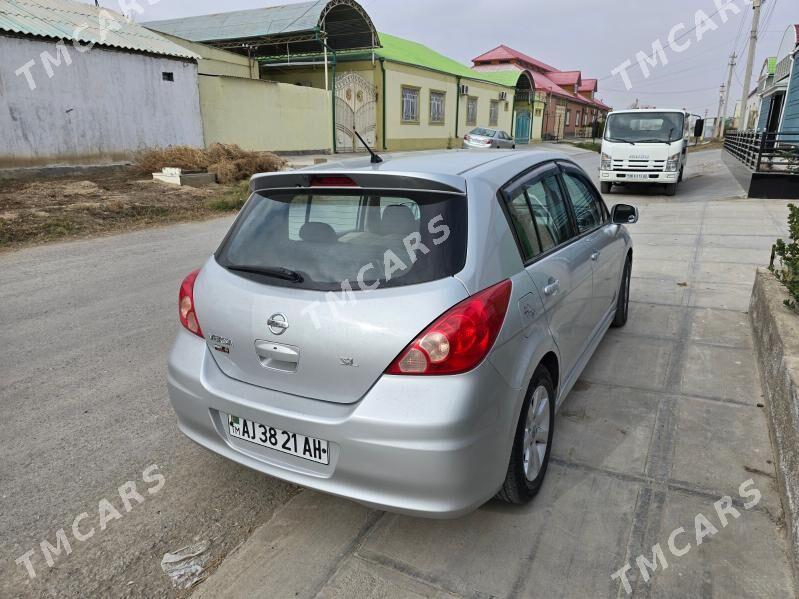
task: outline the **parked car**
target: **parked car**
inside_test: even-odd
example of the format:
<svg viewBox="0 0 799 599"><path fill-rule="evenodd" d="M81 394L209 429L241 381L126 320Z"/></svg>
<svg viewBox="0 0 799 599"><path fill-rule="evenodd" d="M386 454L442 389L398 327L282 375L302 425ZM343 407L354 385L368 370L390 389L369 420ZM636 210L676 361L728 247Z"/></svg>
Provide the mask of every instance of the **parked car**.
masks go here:
<svg viewBox="0 0 799 599"><path fill-rule="evenodd" d="M266 474L383 509L429 517L454 517L473 510L494 496L519 504L529 501L541 487L550 458L556 413L609 327L624 325L627 321L633 245L624 225L638 221L637 208L619 203L610 212L586 172L563 155L543 152L489 154L465 152L433 152L393 157L377 165L363 158L296 171L254 176L251 196L216 253L181 283L179 298L180 329L169 359L168 388L180 430L201 445L225 457Z"/></svg>
<svg viewBox="0 0 799 599"><path fill-rule="evenodd" d="M465 135L463 144L465 149L487 149L491 148L500 149L515 149L515 140L506 132L502 130L491 128L481 128L479 127L474 129L469 133Z"/></svg>

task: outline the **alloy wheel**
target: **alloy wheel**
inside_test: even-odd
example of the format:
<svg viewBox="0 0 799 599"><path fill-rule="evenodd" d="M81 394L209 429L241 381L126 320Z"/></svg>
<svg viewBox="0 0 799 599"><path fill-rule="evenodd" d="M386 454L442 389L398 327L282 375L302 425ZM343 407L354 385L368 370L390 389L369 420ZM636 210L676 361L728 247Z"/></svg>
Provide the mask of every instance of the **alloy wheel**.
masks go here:
<svg viewBox="0 0 799 599"><path fill-rule="evenodd" d="M541 470L548 444L550 423L550 398L547 389L542 385L535 389L528 411L525 425L523 447L523 459L525 475L528 481L535 480Z"/></svg>

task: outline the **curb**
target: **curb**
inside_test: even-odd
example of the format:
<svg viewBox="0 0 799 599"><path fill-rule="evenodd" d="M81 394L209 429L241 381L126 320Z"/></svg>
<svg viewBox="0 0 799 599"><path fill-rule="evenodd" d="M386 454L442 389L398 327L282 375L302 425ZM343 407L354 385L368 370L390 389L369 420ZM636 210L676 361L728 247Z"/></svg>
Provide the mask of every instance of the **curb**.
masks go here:
<svg viewBox="0 0 799 599"><path fill-rule="evenodd" d="M778 484L786 520L790 555L795 580L799 585L799 316L789 311L782 303L789 296L784 288L766 268L758 268L750 305L750 318L753 329L755 350L765 396L771 440L775 455Z"/></svg>

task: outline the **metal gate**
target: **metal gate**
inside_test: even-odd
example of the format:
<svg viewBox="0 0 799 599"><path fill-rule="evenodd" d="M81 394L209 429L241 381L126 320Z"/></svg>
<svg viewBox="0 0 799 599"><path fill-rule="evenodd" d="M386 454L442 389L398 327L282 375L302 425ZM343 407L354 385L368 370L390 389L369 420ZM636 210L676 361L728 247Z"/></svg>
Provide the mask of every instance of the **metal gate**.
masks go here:
<svg viewBox="0 0 799 599"><path fill-rule="evenodd" d="M530 111L521 111L517 113L516 124L516 131L515 140L517 144L528 144L530 140L531 123L532 121Z"/></svg>
<svg viewBox="0 0 799 599"><path fill-rule="evenodd" d="M336 77L336 140L338 152L347 152L366 151L354 134L356 130L373 149L376 144L376 87L356 73L348 73Z"/></svg>

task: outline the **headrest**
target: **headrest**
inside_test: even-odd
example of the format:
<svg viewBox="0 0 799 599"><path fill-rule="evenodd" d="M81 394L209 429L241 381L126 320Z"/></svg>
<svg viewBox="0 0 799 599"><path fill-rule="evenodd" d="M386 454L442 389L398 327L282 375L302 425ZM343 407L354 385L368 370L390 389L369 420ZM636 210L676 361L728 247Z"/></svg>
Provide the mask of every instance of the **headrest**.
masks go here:
<svg viewBox="0 0 799 599"><path fill-rule="evenodd" d="M306 222L301 228L299 233L300 237L303 241L317 243L337 243L338 237L334 229L328 223L314 222Z"/></svg>
<svg viewBox="0 0 799 599"><path fill-rule="evenodd" d="M382 217L382 230L384 235L400 235L404 236L418 231L417 224L412 211L407 205L390 205L385 208Z"/></svg>

